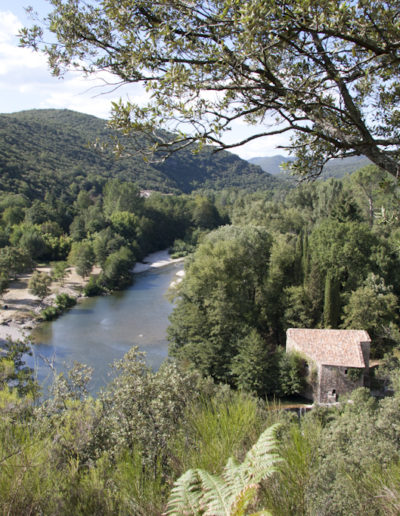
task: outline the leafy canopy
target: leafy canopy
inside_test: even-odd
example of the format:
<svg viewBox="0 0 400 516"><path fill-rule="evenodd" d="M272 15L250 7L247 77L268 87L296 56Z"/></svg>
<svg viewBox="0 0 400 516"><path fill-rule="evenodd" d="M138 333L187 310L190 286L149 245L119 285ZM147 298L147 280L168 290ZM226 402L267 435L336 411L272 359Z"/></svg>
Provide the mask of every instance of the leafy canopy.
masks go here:
<svg viewBox="0 0 400 516"><path fill-rule="evenodd" d="M54 10L39 24L22 31L21 44L45 52L54 75L59 75L72 66L91 74L106 70L116 77L116 85L142 83L148 90L150 99L145 106L127 102L113 105L114 126L128 133L134 128L151 132L163 126L173 130L181 147L198 140L226 148L243 144L254 138L288 132L293 135L291 147L298 157L295 169L317 173L328 158L364 154L373 162L395 176L398 170L399 145L399 22L397 1L363 0L251 0L244 2L237 0L119 0L83 1L77 0L49 0ZM265 126L257 134L229 145L223 143L222 136L234 120ZM157 132L159 149L171 147L171 137ZM49 38L56 43L46 44L47 30L54 34Z"/></svg>

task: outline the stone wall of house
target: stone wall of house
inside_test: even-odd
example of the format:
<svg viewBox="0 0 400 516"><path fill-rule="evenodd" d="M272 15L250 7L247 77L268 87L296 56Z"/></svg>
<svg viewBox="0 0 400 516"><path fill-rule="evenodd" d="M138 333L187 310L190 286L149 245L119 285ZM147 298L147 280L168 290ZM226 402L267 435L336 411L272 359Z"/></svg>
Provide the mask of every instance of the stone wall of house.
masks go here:
<svg viewBox="0 0 400 516"><path fill-rule="evenodd" d="M318 386L314 401L318 403L331 403L337 401L342 396L350 392L355 389L364 385L364 369L360 369L360 377L356 380L350 378L349 373L350 368L325 365L320 365L318 373Z"/></svg>

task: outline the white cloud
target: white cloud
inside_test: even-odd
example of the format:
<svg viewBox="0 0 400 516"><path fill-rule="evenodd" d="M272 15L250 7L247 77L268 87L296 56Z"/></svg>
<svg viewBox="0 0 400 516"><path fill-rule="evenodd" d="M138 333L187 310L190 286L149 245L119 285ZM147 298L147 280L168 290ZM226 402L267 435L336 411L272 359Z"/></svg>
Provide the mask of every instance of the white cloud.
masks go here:
<svg viewBox="0 0 400 516"><path fill-rule="evenodd" d="M12 41L16 36L19 30L21 29L22 25L18 19L12 12L8 11L0 11L0 43Z"/></svg>
<svg viewBox="0 0 400 516"><path fill-rule="evenodd" d="M19 69L23 70L46 66L46 61L44 57L28 49L18 47L18 31L21 29L22 25L18 19L13 13L7 11L5 12L0 12L0 76L4 76L14 71Z"/></svg>
<svg viewBox="0 0 400 516"><path fill-rule="evenodd" d="M105 118L109 116L112 101L116 101L122 96L126 98L128 90L131 97L135 102L143 103L148 97L144 89L139 86L128 87L114 90L112 84L116 81L110 74L102 73L94 77L86 78L76 72L70 72L61 80L51 75L45 56L26 48L18 47L18 39L16 35L22 25L12 12L0 12L0 112L10 112L35 108L67 108Z"/></svg>
<svg viewBox="0 0 400 516"><path fill-rule="evenodd" d="M7 43L0 43L0 76L5 76L17 70L25 71L39 68L43 70L43 71L47 69L46 59L43 56L25 48L20 48Z"/></svg>

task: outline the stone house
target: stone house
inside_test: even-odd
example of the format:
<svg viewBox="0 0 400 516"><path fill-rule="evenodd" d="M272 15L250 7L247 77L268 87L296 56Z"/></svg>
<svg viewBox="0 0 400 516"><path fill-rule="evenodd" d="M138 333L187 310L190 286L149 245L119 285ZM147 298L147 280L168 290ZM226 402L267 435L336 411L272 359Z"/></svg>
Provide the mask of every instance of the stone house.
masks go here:
<svg viewBox="0 0 400 516"><path fill-rule="evenodd" d="M367 332L362 330L312 329L301 329L293 328L287 330L286 352L295 351L301 354L307 361L309 369L310 386L303 395L317 403L333 403L342 395L350 392L356 388L366 385L368 381L370 348L371 340Z"/></svg>

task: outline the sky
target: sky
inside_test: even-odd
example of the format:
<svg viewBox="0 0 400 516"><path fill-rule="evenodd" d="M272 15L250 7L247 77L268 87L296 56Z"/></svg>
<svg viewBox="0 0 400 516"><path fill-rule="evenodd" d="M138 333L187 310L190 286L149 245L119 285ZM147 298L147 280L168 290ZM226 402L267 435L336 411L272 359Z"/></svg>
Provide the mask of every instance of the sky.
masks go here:
<svg viewBox="0 0 400 516"><path fill-rule="evenodd" d="M133 85L113 92L104 90L104 77L95 79L83 77L76 72L71 72L62 79L51 76L45 57L28 49L19 47L17 34L20 27L32 25L32 21L27 15L24 8L30 5L41 15L45 15L49 10L49 4L44 0L0 0L0 113L10 113L30 109L65 108L107 119L110 115L111 102L116 101L121 97L136 102L145 101L145 94L139 85ZM285 135L254 140L245 146L230 150L245 159L262 156L268 156L285 153L276 145L287 143ZM248 137L258 129L250 128L244 123L237 122L225 139L226 144Z"/></svg>

